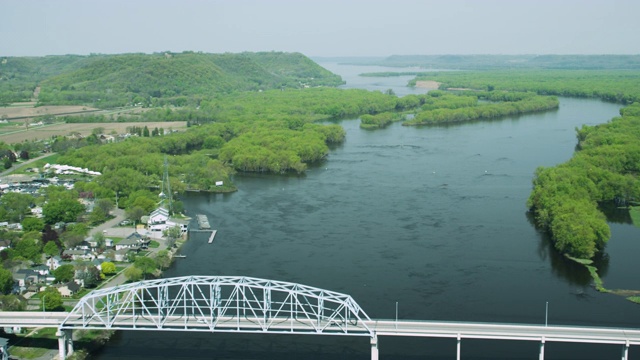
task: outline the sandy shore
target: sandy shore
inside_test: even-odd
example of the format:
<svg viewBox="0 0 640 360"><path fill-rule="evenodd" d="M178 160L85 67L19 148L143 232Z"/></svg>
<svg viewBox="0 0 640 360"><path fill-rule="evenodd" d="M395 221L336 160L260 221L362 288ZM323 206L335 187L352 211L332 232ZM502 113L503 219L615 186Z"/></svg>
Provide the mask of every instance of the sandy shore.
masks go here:
<svg viewBox="0 0 640 360"><path fill-rule="evenodd" d="M433 90L438 89L441 84L441 83L435 81L429 80L425 80L421 81L416 81L416 83L415 87Z"/></svg>

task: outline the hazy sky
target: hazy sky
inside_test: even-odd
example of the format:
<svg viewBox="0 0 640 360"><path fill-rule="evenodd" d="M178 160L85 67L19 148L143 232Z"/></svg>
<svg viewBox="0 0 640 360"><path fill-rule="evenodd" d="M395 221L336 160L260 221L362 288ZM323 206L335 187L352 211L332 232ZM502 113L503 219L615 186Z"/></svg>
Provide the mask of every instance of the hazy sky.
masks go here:
<svg viewBox="0 0 640 360"><path fill-rule="evenodd" d="M41 0L0 0L0 56L18 56L35 55L179 51L190 50L216 53L251 51L297 51L309 56L382 56L400 54L640 54L640 0L634 0L310 0Z"/></svg>

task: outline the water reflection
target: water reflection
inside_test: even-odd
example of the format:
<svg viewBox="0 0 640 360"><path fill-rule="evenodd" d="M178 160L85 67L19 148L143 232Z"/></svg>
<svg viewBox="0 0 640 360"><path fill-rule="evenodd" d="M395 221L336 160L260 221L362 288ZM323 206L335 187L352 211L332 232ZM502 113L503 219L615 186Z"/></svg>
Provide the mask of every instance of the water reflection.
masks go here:
<svg viewBox="0 0 640 360"><path fill-rule="evenodd" d="M553 243L548 233L536 227L538 238L538 255L543 260L549 260L553 274L565 280L570 284L574 286L578 286L583 289L574 291L577 295L582 294L588 288L594 287L593 280L589 272L585 266L567 258L562 254L555 250ZM606 276L609 266L609 256L604 250L595 256L593 260L593 264L598 270L599 275L602 277ZM535 223L534 215L531 212L526 212L526 218L533 227Z"/></svg>

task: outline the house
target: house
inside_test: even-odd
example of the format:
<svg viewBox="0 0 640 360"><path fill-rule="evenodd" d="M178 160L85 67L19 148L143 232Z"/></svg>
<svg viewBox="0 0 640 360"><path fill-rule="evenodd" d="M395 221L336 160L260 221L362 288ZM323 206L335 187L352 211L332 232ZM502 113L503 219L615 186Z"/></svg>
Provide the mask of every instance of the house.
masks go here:
<svg viewBox="0 0 640 360"><path fill-rule="evenodd" d="M170 217L167 209L159 207L150 214L147 219L147 229L152 232L158 232L160 233L165 230L173 227L177 226L181 229L181 234L185 234L188 230L189 220Z"/></svg>
<svg viewBox="0 0 640 360"><path fill-rule="evenodd" d="M13 278L18 282L18 286L22 289L26 289L29 285L33 284L46 283L47 279L47 275L42 275L37 271L33 269L20 269L13 273Z"/></svg>
<svg viewBox="0 0 640 360"><path fill-rule="evenodd" d="M114 259L119 262L123 262L127 260L127 255L130 251L134 251L137 252L138 250L139 249L124 248L122 249L116 250L113 255Z"/></svg>
<svg viewBox="0 0 640 360"><path fill-rule="evenodd" d="M123 249L129 249L138 250L142 247L147 247L150 242L149 239L136 232L134 232L121 241L114 246L116 251Z"/></svg>
<svg viewBox="0 0 640 360"><path fill-rule="evenodd" d="M90 238L87 238L74 247L75 250L90 250L92 247L89 240L92 240L92 237L88 237Z"/></svg>
<svg viewBox="0 0 640 360"><path fill-rule="evenodd" d="M102 271L102 269L101 267L102 263L107 261L109 261L104 258L97 258L93 260L92 260L90 264L98 269L98 270Z"/></svg>
<svg viewBox="0 0 640 360"><path fill-rule="evenodd" d="M60 294L64 297L69 297L77 293L80 289L80 285L74 281L70 281L70 282L63 284L57 284L53 286L60 292Z"/></svg>
<svg viewBox="0 0 640 360"><path fill-rule="evenodd" d="M147 227L149 231L157 231L161 232L168 227L166 223L169 218L169 213L167 209L159 207L150 214L147 221Z"/></svg>
<svg viewBox="0 0 640 360"><path fill-rule="evenodd" d="M166 222L167 228L178 227L180 228L181 234L182 235L186 234L188 231L189 220L185 219L183 219L169 218Z"/></svg>
<svg viewBox="0 0 640 360"><path fill-rule="evenodd" d="M58 256L54 256L49 258L48 258L45 263L51 271L55 270L56 269L61 265L62 259Z"/></svg>
<svg viewBox="0 0 640 360"><path fill-rule="evenodd" d="M95 257L90 251L85 249L80 249L82 250L64 250L62 254L62 257L66 258L70 258L74 260L87 260L85 261L93 260Z"/></svg>

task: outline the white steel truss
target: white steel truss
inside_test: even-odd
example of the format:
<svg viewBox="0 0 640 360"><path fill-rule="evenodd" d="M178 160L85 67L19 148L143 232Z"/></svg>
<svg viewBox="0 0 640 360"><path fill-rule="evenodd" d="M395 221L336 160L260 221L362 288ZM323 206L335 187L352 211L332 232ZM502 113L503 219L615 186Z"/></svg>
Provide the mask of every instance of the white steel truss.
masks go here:
<svg viewBox="0 0 640 360"><path fill-rule="evenodd" d="M373 332L367 325L371 320L350 295L293 283L247 277L221 276L187 276L143 281L110 288L95 290L83 297L60 325L60 329L164 330L175 331L248 332L318 334L374 336Z"/></svg>

